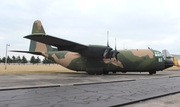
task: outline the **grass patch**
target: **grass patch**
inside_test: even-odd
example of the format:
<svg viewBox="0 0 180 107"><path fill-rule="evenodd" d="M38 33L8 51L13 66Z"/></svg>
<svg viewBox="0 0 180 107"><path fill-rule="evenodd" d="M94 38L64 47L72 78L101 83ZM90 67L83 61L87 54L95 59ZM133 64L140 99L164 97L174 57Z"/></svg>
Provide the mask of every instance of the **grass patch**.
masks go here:
<svg viewBox="0 0 180 107"><path fill-rule="evenodd" d="M76 72L74 71L73 71L61 66L61 65L54 64L46 65L41 64L37 65L27 64L24 65L20 64L21 65L15 64L15 65L13 64L7 65L7 69L5 71L5 66L4 64L0 64L0 74L24 74L39 73L50 73L65 72Z"/></svg>

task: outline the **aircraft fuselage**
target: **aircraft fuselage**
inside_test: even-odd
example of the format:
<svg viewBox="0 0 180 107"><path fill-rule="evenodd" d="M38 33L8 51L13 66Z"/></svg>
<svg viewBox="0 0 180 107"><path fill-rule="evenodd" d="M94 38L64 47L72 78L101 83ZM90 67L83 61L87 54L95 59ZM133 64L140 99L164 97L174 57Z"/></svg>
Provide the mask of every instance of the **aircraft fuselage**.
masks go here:
<svg viewBox="0 0 180 107"><path fill-rule="evenodd" d="M128 71L141 72L157 71L166 69L165 60L161 52L155 50L149 49L140 49L142 50L137 49L135 50L120 50L118 54L117 55L117 60L114 58L104 58L104 59L96 57L97 58L93 57L84 56L80 54L75 52L65 51L55 51L47 52L43 53L44 56L55 61L57 63L69 69L77 71L86 71L87 73L94 74L92 73L100 74L110 72L124 72Z"/></svg>

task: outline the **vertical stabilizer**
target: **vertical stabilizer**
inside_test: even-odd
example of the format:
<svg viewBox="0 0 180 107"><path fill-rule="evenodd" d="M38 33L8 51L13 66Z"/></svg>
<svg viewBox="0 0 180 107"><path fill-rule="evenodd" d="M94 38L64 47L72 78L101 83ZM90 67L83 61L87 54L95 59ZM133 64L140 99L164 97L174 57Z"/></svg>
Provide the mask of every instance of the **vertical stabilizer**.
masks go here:
<svg viewBox="0 0 180 107"><path fill-rule="evenodd" d="M30 43L29 51L32 52L43 52L52 51L52 50L51 46L38 42L31 40ZM32 34L39 33L45 34L45 32L40 20L36 20L33 25L32 30Z"/></svg>

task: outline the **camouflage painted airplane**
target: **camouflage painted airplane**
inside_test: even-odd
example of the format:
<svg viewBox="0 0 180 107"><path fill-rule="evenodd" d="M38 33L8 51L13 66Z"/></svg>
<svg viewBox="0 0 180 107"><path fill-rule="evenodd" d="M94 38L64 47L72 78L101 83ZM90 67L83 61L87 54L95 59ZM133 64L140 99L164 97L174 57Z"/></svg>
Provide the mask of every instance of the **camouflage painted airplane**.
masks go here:
<svg viewBox="0 0 180 107"><path fill-rule="evenodd" d="M121 50L117 51L115 46L115 50L112 49L107 42L107 46L95 45L85 45L77 43L63 39L51 36L46 34L42 25L40 21L36 20L33 25L32 32L33 33L24 37L27 38L31 40L30 45L29 51L12 51L14 52L31 53L29 54L41 55L49 59L53 60L57 63L69 69L77 71L85 71L89 74L107 74L110 72L116 73L117 72L124 72L122 73L131 72L149 72L149 74L156 74L156 71L161 71L174 65L173 61L169 59L165 59L161 52L156 50L150 49L143 49L125 50Z"/></svg>

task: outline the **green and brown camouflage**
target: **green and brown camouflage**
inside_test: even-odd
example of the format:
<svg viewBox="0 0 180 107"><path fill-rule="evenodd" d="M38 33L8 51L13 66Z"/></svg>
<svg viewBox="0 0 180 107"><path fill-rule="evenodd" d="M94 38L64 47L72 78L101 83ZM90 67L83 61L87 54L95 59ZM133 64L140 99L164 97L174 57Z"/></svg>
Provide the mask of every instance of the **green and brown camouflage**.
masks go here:
<svg viewBox="0 0 180 107"><path fill-rule="evenodd" d="M143 49L125 50L121 50L117 51L116 49L114 50L108 46L90 45L84 45L70 41L59 38L54 37L46 34L42 25L40 21L38 20L34 22L33 27L32 34L25 37L26 38L31 39L30 47L29 52L25 51L14 51L16 52L20 52L36 54L40 54L49 59L53 60L57 63L69 69L77 71L84 71L88 73L89 74L107 74L110 72L116 73L117 72L148 72L155 75L156 71L160 71L172 66L173 66L174 63L170 60L164 58L162 54L159 51L151 49ZM50 45L57 47L58 48L53 49Z"/></svg>
<svg viewBox="0 0 180 107"><path fill-rule="evenodd" d="M32 52L43 52L52 51L52 50L51 46L38 42L34 41L35 40L30 40L30 44L29 51ZM42 34L46 34L44 29L40 21L38 20L36 20L33 25L32 30L32 35L35 34L41 33Z"/></svg>
<svg viewBox="0 0 180 107"><path fill-rule="evenodd" d="M149 49L139 49L135 50L119 50L118 59L117 61L115 58L112 58L100 59L89 57L85 57L79 54L80 53L65 51L61 51L45 52L45 56L50 59L54 60L57 63L69 69L77 71L85 71L91 74L91 73L101 74L108 72L127 72L129 71L148 72L146 71L151 72L156 71L163 70L166 68L164 64L165 62L164 58L163 57L160 52L155 50Z"/></svg>

